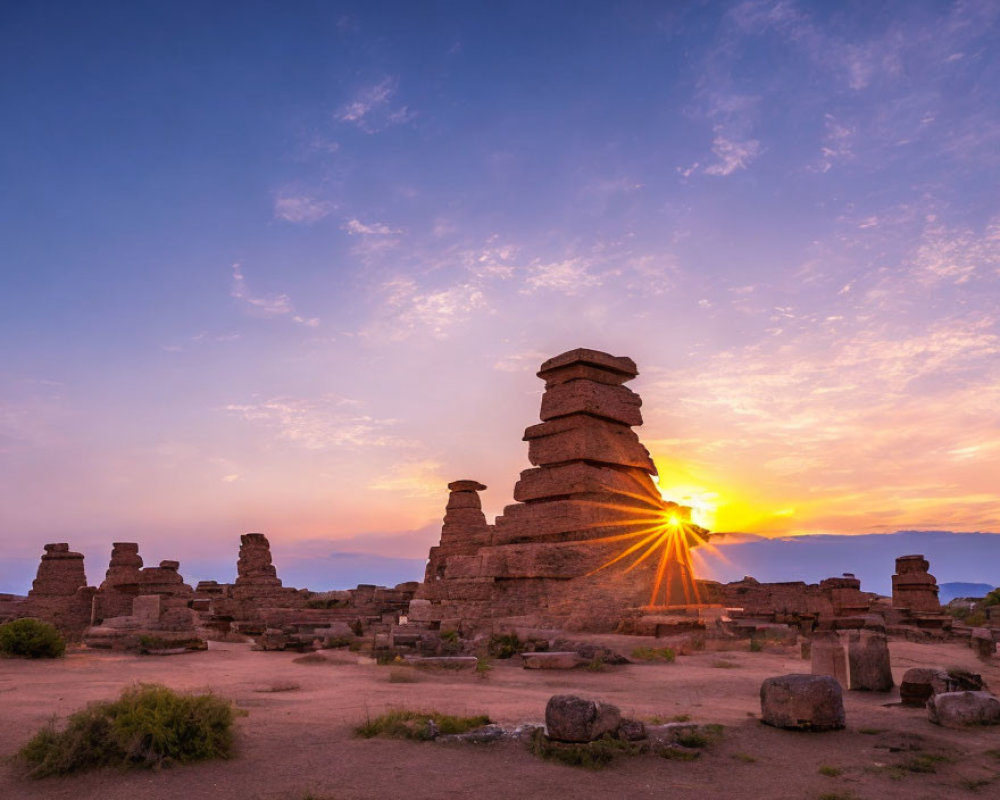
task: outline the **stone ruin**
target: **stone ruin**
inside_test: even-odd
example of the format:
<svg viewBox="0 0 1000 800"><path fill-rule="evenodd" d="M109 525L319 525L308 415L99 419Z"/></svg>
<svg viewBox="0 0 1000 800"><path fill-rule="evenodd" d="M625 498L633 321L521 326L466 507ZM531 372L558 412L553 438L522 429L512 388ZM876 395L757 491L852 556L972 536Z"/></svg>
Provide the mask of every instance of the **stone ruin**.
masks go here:
<svg viewBox="0 0 1000 800"><path fill-rule="evenodd" d="M640 397L623 385L639 374L632 359L579 348L545 361L537 375L545 381L539 423L526 428L524 435L532 468L523 471L514 488L515 504L507 506L491 526L486 522L477 493L486 487L472 480L452 482L440 544L431 550L426 575L410 607L409 619L427 626L469 629L524 625L572 630L612 631L647 614L661 553L636 563L628 575L625 571L644 551L640 550L618 568L601 569L634 543L673 516L682 521L686 546L698 545L709 533L690 522L689 509L662 499L652 479L657 469L632 427L642 424ZM664 585L670 588L658 605L696 604L693 576L684 574L680 560L670 560Z"/></svg>
<svg viewBox="0 0 1000 800"><path fill-rule="evenodd" d="M84 555L70 551L68 543L53 543L45 545L36 576L29 594L18 609L18 616L38 617L55 625L69 638L77 640L90 622L90 609L95 589L88 586L84 569Z"/></svg>
<svg viewBox="0 0 1000 800"><path fill-rule="evenodd" d="M861 582L851 573L841 577L824 579L818 584L807 584L801 581L792 582L762 583L749 576L740 581L727 584L707 581L699 582L703 596L724 606L737 625L754 626L770 623L791 625L805 632L817 629L864 627L877 595L861 592Z"/></svg>
<svg viewBox="0 0 1000 800"><path fill-rule="evenodd" d="M161 561L158 567L144 567L137 543L117 542L113 544L108 570L104 580L93 596L91 625L83 635L84 643L90 648L165 651L205 648L206 644L199 631L199 620L190 603L195 593L179 574L179 562L170 560Z"/></svg>

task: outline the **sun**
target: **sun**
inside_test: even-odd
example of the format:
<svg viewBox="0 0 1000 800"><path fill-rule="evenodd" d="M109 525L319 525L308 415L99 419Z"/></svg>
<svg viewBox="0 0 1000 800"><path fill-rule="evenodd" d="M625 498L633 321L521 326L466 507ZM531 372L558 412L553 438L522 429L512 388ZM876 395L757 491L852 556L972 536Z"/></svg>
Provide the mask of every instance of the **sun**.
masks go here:
<svg viewBox="0 0 1000 800"><path fill-rule="evenodd" d="M707 543L709 532L686 518L690 513L688 508L671 503L669 507L661 510L642 510L642 516L623 523L638 530L590 540L593 544L620 541L627 544L622 551L588 574L592 575L628 559L632 559L623 572L627 574L652 557L657 557L657 566L648 604L650 608L696 604L701 602L695 576L691 553L692 548Z"/></svg>

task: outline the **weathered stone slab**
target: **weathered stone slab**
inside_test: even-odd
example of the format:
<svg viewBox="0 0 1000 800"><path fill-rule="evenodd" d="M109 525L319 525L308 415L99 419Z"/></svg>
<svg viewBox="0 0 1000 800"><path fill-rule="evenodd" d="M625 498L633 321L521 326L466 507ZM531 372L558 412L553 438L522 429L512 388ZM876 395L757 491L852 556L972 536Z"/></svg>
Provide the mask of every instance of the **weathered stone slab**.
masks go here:
<svg viewBox="0 0 1000 800"><path fill-rule="evenodd" d="M625 382L634 378L639 374L634 361L627 357L618 357L605 353L585 348L576 348L544 361L536 375L548 382L557 380L571 370L578 367L587 367L598 372L621 376L620 382Z"/></svg>
<svg viewBox="0 0 1000 800"><path fill-rule="evenodd" d="M158 622L161 614L161 597L158 595L143 595L135 597L132 603L132 616L137 619L152 626L152 624Z"/></svg>
<svg viewBox="0 0 1000 800"><path fill-rule="evenodd" d="M549 651L551 652L522 653L523 668L539 670L562 670L573 669L582 664L582 660L575 651Z"/></svg>
<svg viewBox="0 0 1000 800"><path fill-rule="evenodd" d="M641 400L640 396L624 386L612 386L585 380L577 380L555 385L546 390L542 398L540 418L545 421L578 413L584 413L610 420L630 426L642 425Z"/></svg>
<svg viewBox="0 0 1000 800"><path fill-rule="evenodd" d="M549 699L546 707L545 720L548 738L559 741L580 743L594 741L606 734L612 734L616 732L621 721L620 710L616 706L597 700L590 700L572 695L555 695Z"/></svg>
<svg viewBox="0 0 1000 800"><path fill-rule="evenodd" d="M885 635L874 631L863 630L850 633L848 646L849 688L853 690L885 692L890 691L894 684L891 670L889 649Z"/></svg>
<svg viewBox="0 0 1000 800"><path fill-rule="evenodd" d="M430 656L426 657L412 656L407 656L403 659L409 664L420 667L428 667L452 669L475 669L478 663L478 659L474 656Z"/></svg>
<svg viewBox="0 0 1000 800"><path fill-rule="evenodd" d="M760 692L762 714L761 719L766 724L781 728L814 731L836 730L845 727L845 717L841 685L831 676L790 674L766 679L762 684Z"/></svg>
<svg viewBox="0 0 1000 800"><path fill-rule="evenodd" d="M646 449L632 430L626 426L581 414L577 414L544 422L526 429L524 439L529 442L529 461L536 466L552 465L581 460L643 469L652 474L656 474L656 469Z"/></svg>
<svg viewBox="0 0 1000 800"><path fill-rule="evenodd" d="M590 494L617 493L622 495L622 501L637 503L660 503L662 499L648 472L641 469L623 469L582 462L523 470L514 488L514 499L522 503L548 498Z"/></svg>
<svg viewBox="0 0 1000 800"><path fill-rule="evenodd" d="M819 676L829 676L834 678L840 686L845 688L849 686L847 652L836 633L829 634L816 634L813 639L811 647L811 674Z"/></svg>

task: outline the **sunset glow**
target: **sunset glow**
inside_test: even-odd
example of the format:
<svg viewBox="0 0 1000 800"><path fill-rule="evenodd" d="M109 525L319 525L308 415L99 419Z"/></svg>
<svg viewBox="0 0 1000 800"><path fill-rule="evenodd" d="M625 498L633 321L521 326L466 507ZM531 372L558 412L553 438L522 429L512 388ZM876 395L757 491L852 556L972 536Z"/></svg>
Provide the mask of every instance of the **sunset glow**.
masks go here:
<svg viewBox="0 0 1000 800"><path fill-rule="evenodd" d="M643 425L634 429L659 467L662 497L690 507L694 525L769 537L906 530L1000 531L1000 155L1000 5L994 2L835 4L782 0L734 0L716 3L352 3L155 6L126 15L106 4L8 4L0 31L1 98L7 122L0 131L0 281L0 538L4 558L35 562L43 542L63 542L104 561L110 541L142 541L145 558L229 559L240 532L266 531L280 557L307 559L332 552L375 559L422 559L438 537L449 480L478 479L489 521L511 503L519 472L529 467L522 431L538 421L542 360L582 346L635 359ZM687 564L686 538L661 519L633 555Z"/></svg>

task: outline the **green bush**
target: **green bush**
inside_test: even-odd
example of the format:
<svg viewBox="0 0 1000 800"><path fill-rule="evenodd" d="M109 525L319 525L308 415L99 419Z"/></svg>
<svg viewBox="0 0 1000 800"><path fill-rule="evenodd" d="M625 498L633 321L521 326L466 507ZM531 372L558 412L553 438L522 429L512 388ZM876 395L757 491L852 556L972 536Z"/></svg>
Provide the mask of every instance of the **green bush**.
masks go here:
<svg viewBox="0 0 1000 800"><path fill-rule="evenodd" d="M433 711L426 712L401 709L395 709L367 721L354 730L356 735L363 738L383 737L427 741L439 735L460 734L490 724L491 720L485 715L463 717L443 714Z"/></svg>
<svg viewBox="0 0 1000 800"><path fill-rule="evenodd" d="M60 731L51 723L34 736L18 754L27 765L29 775L38 778L110 765L152 767L212 758L229 758L232 754L234 717L239 713L230 702L209 694L198 695L175 692L163 686L144 684L125 689L117 700L92 704L70 716L65 728Z"/></svg>
<svg viewBox="0 0 1000 800"><path fill-rule="evenodd" d="M65 651L65 643L58 629L52 625L33 618L24 618L0 625L0 654L7 656L16 656L32 658L54 658L62 656Z"/></svg>

